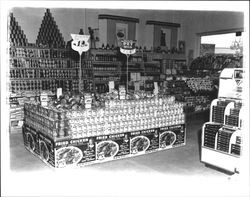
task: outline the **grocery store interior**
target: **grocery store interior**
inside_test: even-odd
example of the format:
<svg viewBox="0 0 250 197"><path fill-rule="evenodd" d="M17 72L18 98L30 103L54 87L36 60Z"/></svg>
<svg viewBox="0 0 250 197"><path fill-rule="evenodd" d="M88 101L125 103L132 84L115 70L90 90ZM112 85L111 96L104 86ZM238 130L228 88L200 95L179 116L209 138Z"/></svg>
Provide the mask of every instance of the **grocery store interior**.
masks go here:
<svg viewBox="0 0 250 197"><path fill-rule="evenodd" d="M7 24L8 46L7 75L6 82L8 110L9 165L12 183L8 178L9 185L5 187L11 196L46 195L75 196L199 196L245 196L247 181L242 182L242 177L246 178L245 159L249 162L244 151L248 142L244 132L247 108L242 83L249 69L245 69L244 42L248 33L246 28L244 11L136 9L58 8L57 7L13 7L8 11ZM28 186L27 190L21 189Z"/></svg>

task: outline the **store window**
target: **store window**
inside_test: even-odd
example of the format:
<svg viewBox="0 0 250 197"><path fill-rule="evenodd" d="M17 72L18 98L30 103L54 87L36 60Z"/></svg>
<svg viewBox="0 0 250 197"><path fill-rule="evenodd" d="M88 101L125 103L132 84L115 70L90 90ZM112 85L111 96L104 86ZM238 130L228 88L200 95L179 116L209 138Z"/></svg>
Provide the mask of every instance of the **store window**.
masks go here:
<svg viewBox="0 0 250 197"><path fill-rule="evenodd" d="M201 37L200 55L202 56L206 54L240 54L240 56L243 52L243 43L242 39L243 33L241 32L237 32L235 33L231 33L214 35L202 36Z"/></svg>

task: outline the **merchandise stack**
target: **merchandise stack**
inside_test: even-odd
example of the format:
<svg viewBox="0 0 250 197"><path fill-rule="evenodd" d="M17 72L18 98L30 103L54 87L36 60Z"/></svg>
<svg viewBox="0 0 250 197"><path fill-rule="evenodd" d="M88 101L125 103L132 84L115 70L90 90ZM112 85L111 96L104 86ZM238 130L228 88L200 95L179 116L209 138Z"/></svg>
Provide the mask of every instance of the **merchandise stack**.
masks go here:
<svg viewBox="0 0 250 197"><path fill-rule="evenodd" d="M13 15L13 13L10 13L9 20L9 41L11 46L28 46L28 41L26 37L26 36Z"/></svg>
<svg viewBox="0 0 250 197"><path fill-rule="evenodd" d="M64 48L65 46L65 42L57 26L53 16L52 15L49 9L46 9L45 15L44 15L41 26L39 29L39 30L36 42L37 46L41 46L40 45L49 47L60 48Z"/></svg>
<svg viewBox="0 0 250 197"><path fill-rule="evenodd" d="M25 103L25 121L23 129L24 143L27 149L39 157L46 163L54 167L81 166L149 153L185 145L185 121L182 104L175 101L174 97L161 95L156 96L138 92L127 96L125 89L120 88L119 92L115 90L109 93L96 96L90 94L78 95L65 95L57 100L50 102L44 107L36 103Z"/></svg>

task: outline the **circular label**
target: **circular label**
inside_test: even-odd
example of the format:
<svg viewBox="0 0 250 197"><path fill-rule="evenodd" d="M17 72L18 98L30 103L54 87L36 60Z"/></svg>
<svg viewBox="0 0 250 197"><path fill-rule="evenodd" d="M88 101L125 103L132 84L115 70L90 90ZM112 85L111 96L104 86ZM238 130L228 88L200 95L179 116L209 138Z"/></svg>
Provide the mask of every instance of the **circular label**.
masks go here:
<svg viewBox="0 0 250 197"><path fill-rule="evenodd" d="M70 147L64 147L57 150L55 156L56 154L56 163L58 167L64 167L70 165L74 165L78 163L82 158L83 156L82 152L79 148L72 146L68 146Z"/></svg>
<svg viewBox="0 0 250 197"><path fill-rule="evenodd" d="M119 149L119 147L117 143L113 141L103 141L97 144L97 154L96 152L97 156L97 159L100 160L108 158L110 158L114 157L117 153Z"/></svg>
<svg viewBox="0 0 250 197"><path fill-rule="evenodd" d="M150 144L150 142L148 138L144 136L138 136L133 138L132 137L131 144L131 153L134 154L139 153L137 152L142 152L147 150Z"/></svg>
<svg viewBox="0 0 250 197"><path fill-rule="evenodd" d="M171 131L166 131L160 134L160 143L159 141L160 145L160 148L167 148L165 147L173 145L176 140L176 134Z"/></svg>

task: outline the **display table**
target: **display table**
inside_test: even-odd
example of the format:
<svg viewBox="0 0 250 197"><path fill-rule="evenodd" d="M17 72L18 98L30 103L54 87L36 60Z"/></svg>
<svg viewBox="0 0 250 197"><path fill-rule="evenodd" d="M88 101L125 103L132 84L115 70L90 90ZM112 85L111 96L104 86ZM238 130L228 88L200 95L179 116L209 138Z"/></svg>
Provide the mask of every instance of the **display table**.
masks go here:
<svg viewBox="0 0 250 197"><path fill-rule="evenodd" d="M74 167L87 165L145 154L168 149L185 145L186 141L186 130L184 122L183 105L174 101L173 97L169 98L158 98L138 100L125 100L107 101L104 108L76 110L58 110L47 107L41 107L40 105L28 104L25 105L25 122L23 128L23 135L25 147L32 153L37 156L46 163L57 168L69 166Z"/></svg>

